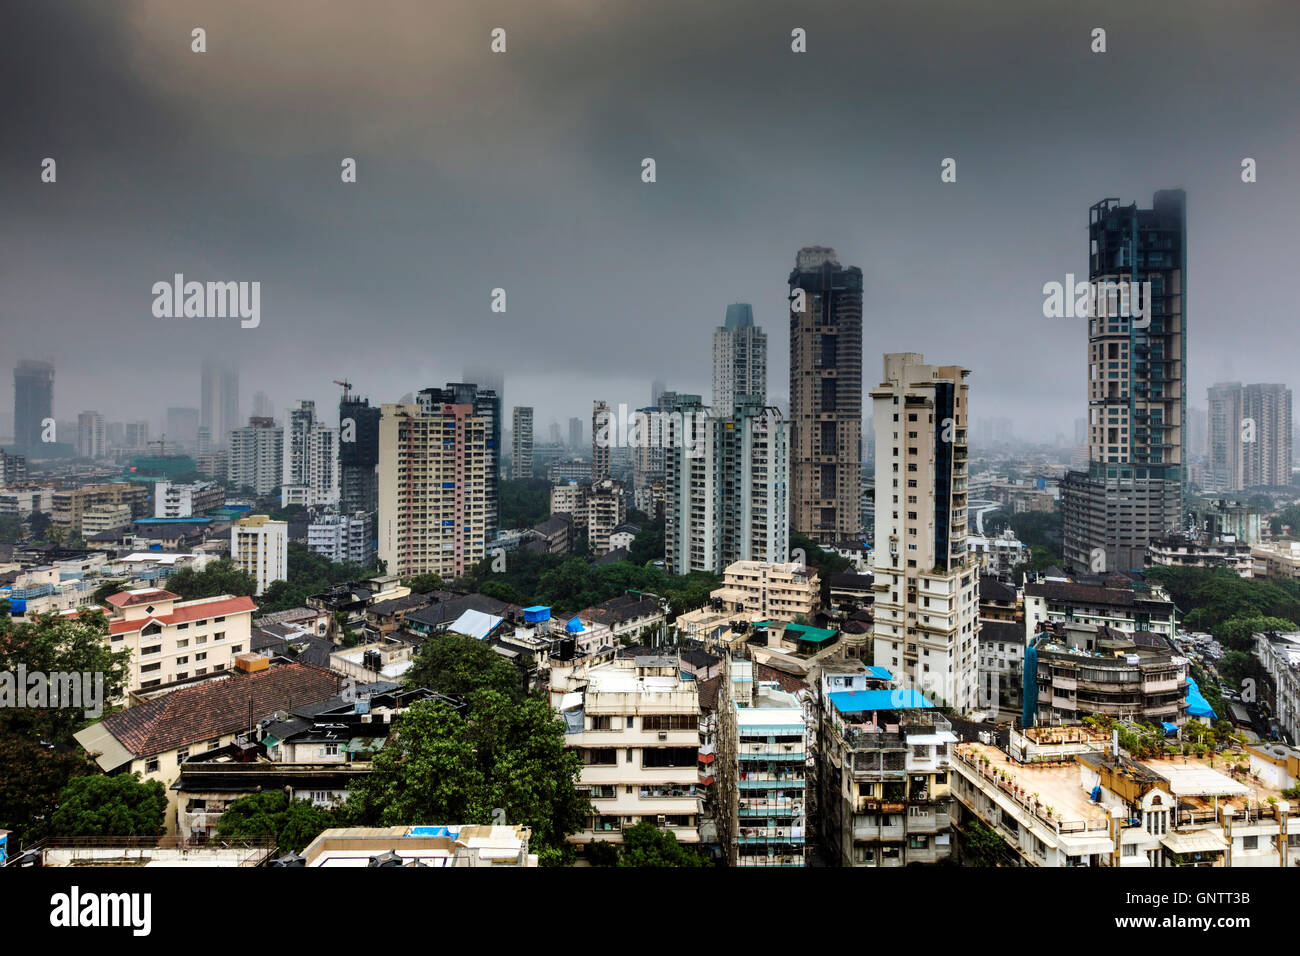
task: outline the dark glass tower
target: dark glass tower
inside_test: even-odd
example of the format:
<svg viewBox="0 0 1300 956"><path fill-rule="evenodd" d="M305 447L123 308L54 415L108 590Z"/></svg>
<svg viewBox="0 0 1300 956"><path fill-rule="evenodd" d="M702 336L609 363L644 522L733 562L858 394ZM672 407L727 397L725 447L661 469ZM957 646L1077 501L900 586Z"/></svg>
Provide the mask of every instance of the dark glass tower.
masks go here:
<svg viewBox="0 0 1300 956"><path fill-rule="evenodd" d="M796 266L789 276L791 305L790 322L791 521L795 530L823 544L858 535L861 530L860 480L862 449L862 316L863 278L861 268L840 266L832 248L806 247L798 252Z"/></svg>
<svg viewBox="0 0 1300 956"><path fill-rule="evenodd" d="M378 463L380 408L370 406L368 399L346 393L339 404L340 438L340 507L344 515L362 511L374 514L378 508L378 483L376 467ZM352 441L346 441L348 420L352 423Z"/></svg>
<svg viewBox="0 0 1300 956"><path fill-rule="evenodd" d="M1149 283L1150 299L1139 304L1131 291L1128 310L1098 294L1096 306L1088 317L1088 472L1069 472L1062 487L1065 558L1077 572L1123 571L1145 567L1148 541L1180 526L1185 477L1184 438L1186 427L1186 202L1183 190L1158 190L1150 209L1121 205L1118 199L1109 198L1091 206L1089 278L1095 290L1107 283L1127 283L1133 291Z"/></svg>
<svg viewBox="0 0 1300 956"><path fill-rule="evenodd" d="M30 457L40 457L34 453L40 449L44 420L52 417L54 366L43 361L19 360L14 371L14 442L19 452Z"/></svg>

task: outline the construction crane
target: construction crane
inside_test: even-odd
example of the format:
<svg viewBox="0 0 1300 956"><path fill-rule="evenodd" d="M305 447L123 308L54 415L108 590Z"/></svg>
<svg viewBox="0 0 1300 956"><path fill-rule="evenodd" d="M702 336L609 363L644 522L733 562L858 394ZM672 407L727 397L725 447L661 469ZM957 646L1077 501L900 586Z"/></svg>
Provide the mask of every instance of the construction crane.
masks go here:
<svg viewBox="0 0 1300 956"><path fill-rule="evenodd" d="M159 440L146 442L151 447L157 445L159 449L158 453L160 457L165 457L165 434L161 436Z"/></svg>
<svg viewBox="0 0 1300 956"><path fill-rule="evenodd" d="M345 380L333 380L333 384L343 387L344 391L343 400L345 401L349 400L352 387L351 381Z"/></svg>

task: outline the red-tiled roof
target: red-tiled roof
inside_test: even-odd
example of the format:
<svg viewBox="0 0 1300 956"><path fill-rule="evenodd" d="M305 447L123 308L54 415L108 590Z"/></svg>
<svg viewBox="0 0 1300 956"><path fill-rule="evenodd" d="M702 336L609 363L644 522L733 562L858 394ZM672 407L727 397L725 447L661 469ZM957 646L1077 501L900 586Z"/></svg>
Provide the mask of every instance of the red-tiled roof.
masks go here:
<svg viewBox="0 0 1300 956"><path fill-rule="evenodd" d="M754 680L776 682L781 690L791 693L796 693L807 688L806 681L795 675L778 670L768 665L755 662L754 668Z"/></svg>
<svg viewBox="0 0 1300 956"><path fill-rule="evenodd" d="M181 596L165 590L155 588L134 592L124 591L107 597L108 602L119 608L143 604L154 603L171 600L181 600Z"/></svg>
<svg viewBox="0 0 1300 956"><path fill-rule="evenodd" d="M277 666L254 674L234 672L231 677L181 689L111 715L102 722L108 732L137 757L156 755L248 728L250 717L255 722L282 711L323 700L337 693L341 679L327 670L300 663Z"/></svg>
<svg viewBox="0 0 1300 956"><path fill-rule="evenodd" d="M153 620L165 625L172 625L238 613L255 611L257 607L251 598L244 596L210 601L195 605L176 608L171 614L153 616L132 620L110 620L110 634L134 633Z"/></svg>

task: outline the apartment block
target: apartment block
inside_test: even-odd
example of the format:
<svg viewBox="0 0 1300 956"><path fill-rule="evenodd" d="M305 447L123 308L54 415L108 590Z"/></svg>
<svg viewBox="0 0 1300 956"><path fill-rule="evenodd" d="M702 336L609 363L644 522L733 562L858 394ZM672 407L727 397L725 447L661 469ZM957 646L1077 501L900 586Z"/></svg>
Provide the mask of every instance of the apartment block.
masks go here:
<svg viewBox="0 0 1300 956"><path fill-rule="evenodd" d="M326 426L316 418L315 401L304 400L295 403L288 412L284 448L283 480L281 486L281 506L300 505L308 508L337 506L340 500L339 467L339 430Z"/></svg>
<svg viewBox="0 0 1300 956"><path fill-rule="evenodd" d="M768 563L753 561L738 561L726 566L722 587L711 592L710 599L720 603L722 611L743 615L745 620L792 622L802 616L807 622L813 619L820 607L820 579L815 569L796 563Z"/></svg>
<svg viewBox="0 0 1300 956"><path fill-rule="evenodd" d="M761 406L766 404L767 384L767 338L763 330L754 325L752 306L746 303L735 303L727 307L724 324L715 330L713 340L713 408L722 418L731 417L740 396L747 396Z"/></svg>
<svg viewBox="0 0 1300 956"><path fill-rule="evenodd" d="M377 511L377 478L379 421L381 410L370 405L368 399L352 393L349 385L345 385L345 390L339 405L340 436L339 447L340 512L347 514L363 511L373 514Z"/></svg>
<svg viewBox="0 0 1300 956"><path fill-rule="evenodd" d="M1235 491L1257 487L1285 487L1291 485L1291 468L1293 431L1291 390L1282 384L1243 384L1234 382L1214 384L1209 390L1209 459L1205 474L1205 490L1212 492Z"/></svg>
<svg viewBox="0 0 1300 956"><path fill-rule="evenodd" d="M491 387L469 383L450 383L444 388L427 388L417 393L416 400L424 415L440 414L439 410L449 405L467 405L472 407L474 417L483 420L483 464L482 493L484 504L484 542L494 541L499 532L498 487L500 481L502 430L502 400L500 391ZM489 377L499 385L500 381L499 373L490 373Z"/></svg>
<svg viewBox="0 0 1300 956"><path fill-rule="evenodd" d="M803 706L795 695L782 690L775 682L755 681L753 661L736 659L726 663L719 687L716 759L719 787L719 835L730 866L805 866L805 820L808 723Z"/></svg>
<svg viewBox="0 0 1300 956"><path fill-rule="evenodd" d="M1027 582L1024 589L1024 621L1026 642L1033 638L1045 622L1065 624L1070 623L1107 627L1127 632L1146 631L1172 638L1177 628L1177 608L1160 586L1151 582L1139 589L1129 580L1120 576L1113 576L1099 583L1047 580Z"/></svg>
<svg viewBox="0 0 1300 956"><path fill-rule="evenodd" d="M266 515L251 515L235 522L231 527L230 555L233 562L253 577L257 583L256 594L260 595L276 580L288 580L288 523L283 521L273 521Z"/></svg>
<svg viewBox="0 0 1300 956"><path fill-rule="evenodd" d="M855 867L889 867L943 862L952 856L951 800L949 790L950 749L957 740L950 723L915 689L834 690L834 673L822 675L817 749L818 803L822 843L834 864Z"/></svg>
<svg viewBox="0 0 1300 956"><path fill-rule="evenodd" d="M227 479L231 487L238 492L249 487L256 495L267 495L281 487L284 473L284 430L270 418L251 417L247 426L231 430L227 462Z"/></svg>
<svg viewBox="0 0 1300 956"><path fill-rule="evenodd" d="M955 366L930 366L916 353L885 354L883 381L871 393L876 444L876 502L873 645L875 665L889 669L907 687L920 688L938 702L968 713L975 709L978 668L978 567L967 545L967 460L968 370Z"/></svg>
<svg viewBox="0 0 1300 956"><path fill-rule="evenodd" d="M144 485L126 482L114 482L103 484L86 485L80 488L56 490L51 495L52 525L67 534L81 534L85 513L94 507L127 505L134 517L143 517L147 512L149 489Z"/></svg>
<svg viewBox="0 0 1300 956"><path fill-rule="evenodd" d="M584 765L579 784L596 810L583 829L568 839L581 845L597 840L621 843L624 830L645 820L672 832L680 843L699 843L700 802L699 767L701 741L697 682L681 678L681 661L674 655L620 659L587 667L552 670L551 698L566 724L566 747L579 751Z"/></svg>
<svg viewBox="0 0 1300 956"><path fill-rule="evenodd" d="M551 515L566 514L571 516L576 533L586 535L593 554L602 555L611 550L610 536L625 521L627 507L625 491L622 483L607 478L587 483L571 482L567 484L553 486L551 490Z"/></svg>
<svg viewBox="0 0 1300 956"><path fill-rule="evenodd" d="M1255 634L1255 655L1267 677L1266 696L1274 717L1284 732L1294 741L1300 741L1300 632L1284 634Z"/></svg>
<svg viewBox="0 0 1300 956"><path fill-rule="evenodd" d="M592 429L593 442L592 449L592 476L595 481L610 478L612 431L613 426L610 409L606 402L597 400L593 404Z"/></svg>
<svg viewBox="0 0 1300 956"><path fill-rule="evenodd" d="M432 571L447 580L456 580L485 557L488 528L488 472L494 460L488 453L489 422L478 414L473 404L431 404L417 405L383 405L380 423L378 556L390 573L408 576Z"/></svg>
<svg viewBox="0 0 1300 956"><path fill-rule="evenodd" d="M251 598L226 596L185 601L178 595L156 587L122 592L109 597L109 641L112 651L131 650L127 691L135 692L225 671L233 667L235 656L250 649L251 615L257 608Z"/></svg>
<svg viewBox="0 0 1300 956"><path fill-rule="evenodd" d="M180 483L168 481L160 481L154 483L154 518L171 518L202 517L208 510L222 507L225 503L225 491L221 485L209 482Z"/></svg>
<svg viewBox="0 0 1300 956"><path fill-rule="evenodd" d="M513 410L512 437L512 474L515 479L531 479L533 475L533 442L534 408L524 406L516 406Z"/></svg>
<svg viewBox="0 0 1300 956"><path fill-rule="evenodd" d="M342 562L368 566L373 562L373 526L371 515L363 510L350 515L327 513L315 513L309 522L307 532L307 546L309 550L334 562Z"/></svg>

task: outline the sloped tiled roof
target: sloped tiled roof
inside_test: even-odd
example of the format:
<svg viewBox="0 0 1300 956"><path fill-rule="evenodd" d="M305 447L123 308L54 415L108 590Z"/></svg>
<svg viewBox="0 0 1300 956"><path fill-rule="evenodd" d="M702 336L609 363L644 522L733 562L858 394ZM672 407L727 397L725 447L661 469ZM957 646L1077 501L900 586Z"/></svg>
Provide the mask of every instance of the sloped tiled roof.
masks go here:
<svg viewBox="0 0 1300 956"><path fill-rule="evenodd" d="M189 606L175 607L171 614L157 615L131 620L115 620L110 622L110 634L132 633L139 630L152 620L165 625L172 625L237 613L255 611L257 607L251 598L242 596L206 602Z"/></svg>
<svg viewBox="0 0 1300 956"><path fill-rule="evenodd" d="M161 589L152 588L135 591L123 591L108 597L107 601L114 606L120 608L167 601L181 601L180 595Z"/></svg>
<svg viewBox="0 0 1300 956"><path fill-rule="evenodd" d="M151 756L248 728L250 719L255 722L282 711L290 711L307 703L330 697L337 692L341 679L325 670L296 662L247 675L237 673L228 678L181 689L119 712L102 721L102 725L120 744L137 757Z"/></svg>

